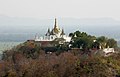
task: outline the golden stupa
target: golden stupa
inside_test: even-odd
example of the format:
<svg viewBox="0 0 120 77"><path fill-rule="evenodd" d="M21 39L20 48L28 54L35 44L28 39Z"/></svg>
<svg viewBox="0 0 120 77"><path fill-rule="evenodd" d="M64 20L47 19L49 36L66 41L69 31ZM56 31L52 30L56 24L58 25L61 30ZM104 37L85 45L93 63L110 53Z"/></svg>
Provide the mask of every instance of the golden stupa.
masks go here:
<svg viewBox="0 0 120 77"><path fill-rule="evenodd" d="M58 27L56 17L55 20L55 24L53 30L54 33L57 34L61 32L60 28Z"/></svg>

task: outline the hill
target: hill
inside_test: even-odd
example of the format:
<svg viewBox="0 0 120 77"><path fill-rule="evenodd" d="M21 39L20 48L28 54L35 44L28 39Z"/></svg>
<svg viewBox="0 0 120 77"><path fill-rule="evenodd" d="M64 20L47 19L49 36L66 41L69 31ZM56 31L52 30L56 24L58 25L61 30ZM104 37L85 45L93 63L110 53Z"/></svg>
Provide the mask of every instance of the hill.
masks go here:
<svg viewBox="0 0 120 77"><path fill-rule="evenodd" d="M116 53L110 56L106 57L101 56L97 55L92 55L81 52L83 51L76 50L69 52L63 52L60 54L59 55L55 53L49 54L45 54L45 52L41 50L39 50L39 52L32 54L31 53L33 53L31 49L25 49L21 48L21 50L17 51L13 49L14 50L8 50L4 56L3 60L0 60L0 76L3 77L34 77L55 77L91 77L119 77L120 75L120 59L119 52L117 55ZM36 54L37 58L30 58L29 56L35 56ZM26 53L22 52L23 50L27 52ZM28 56L25 54L29 54L30 55ZM28 51L31 51L30 54Z"/></svg>

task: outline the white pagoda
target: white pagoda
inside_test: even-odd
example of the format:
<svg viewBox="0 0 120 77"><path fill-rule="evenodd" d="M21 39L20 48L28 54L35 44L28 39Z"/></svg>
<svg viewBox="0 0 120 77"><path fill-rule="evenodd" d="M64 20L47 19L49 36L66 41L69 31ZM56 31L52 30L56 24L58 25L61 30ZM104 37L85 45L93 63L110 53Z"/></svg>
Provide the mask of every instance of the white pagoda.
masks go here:
<svg viewBox="0 0 120 77"><path fill-rule="evenodd" d="M66 35L65 36L64 29L60 29L57 23L56 17L55 20L54 28L50 31L50 29L48 29L47 33L42 37L35 36L37 37L35 37L35 41L53 41L58 38L62 38L66 41L64 42L70 42L71 41L71 37L70 37Z"/></svg>

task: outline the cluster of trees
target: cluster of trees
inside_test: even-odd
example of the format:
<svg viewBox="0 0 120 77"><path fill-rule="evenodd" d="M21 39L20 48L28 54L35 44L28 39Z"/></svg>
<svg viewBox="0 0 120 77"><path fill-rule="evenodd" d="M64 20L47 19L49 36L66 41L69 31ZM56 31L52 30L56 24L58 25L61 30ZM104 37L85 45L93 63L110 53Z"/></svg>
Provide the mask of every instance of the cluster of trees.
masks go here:
<svg viewBox="0 0 120 77"><path fill-rule="evenodd" d="M97 56L88 56L83 54L82 56L79 51L76 52L79 54L75 54L73 53L77 51L67 52L64 52L59 55L54 54L56 53L50 54L45 54L45 52L43 51L39 51L42 53L39 53L39 57L35 58L37 59L28 58L21 52L13 51L9 51L6 53L10 56L0 61L0 77L119 77L120 75L120 54L115 54L111 56L107 57Z"/></svg>
<svg viewBox="0 0 120 77"><path fill-rule="evenodd" d="M72 42L71 40L72 47L75 47L84 49L97 48L99 49L101 46L102 49L108 47L113 47L113 48L117 47L117 41L111 38L110 39L104 36L97 37L89 35L85 32L75 31L77 32L71 33L70 32L69 36L72 37Z"/></svg>

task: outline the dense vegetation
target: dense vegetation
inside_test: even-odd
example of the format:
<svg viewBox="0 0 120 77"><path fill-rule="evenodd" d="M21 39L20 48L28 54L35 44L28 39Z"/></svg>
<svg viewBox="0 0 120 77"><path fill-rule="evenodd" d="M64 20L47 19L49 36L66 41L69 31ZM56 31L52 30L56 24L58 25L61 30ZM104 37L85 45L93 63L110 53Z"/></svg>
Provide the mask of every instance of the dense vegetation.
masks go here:
<svg viewBox="0 0 120 77"><path fill-rule="evenodd" d="M7 57L3 59L5 60L0 61L0 77L115 77L120 76L120 54L114 54L108 57L105 57L97 55L92 55L84 53L81 51L75 51L75 50L73 51L61 53L62 54L58 55L55 53L49 54L45 54L45 52L44 51L40 51L39 56L35 59L29 58L21 52L11 51L10 50L7 54L6 53Z"/></svg>
<svg viewBox="0 0 120 77"><path fill-rule="evenodd" d="M58 43L54 42L55 43L59 45L54 46L56 47L51 49L48 47L49 50L52 51L52 49L56 51L55 52L47 54L46 53L44 49L37 44L33 42L26 42L22 44L21 44L14 48L10 50L5 51L3 55L3 59L0 62L0 77L119 77L120 75L120 53L115 53L107 57L102 56L99 54L94 54L94 53L89 51L89 49L95 48L99 49L99 46L103 46L101 48L109 47L113 47L116 48L117 46L117 42L113 39L109 39L103 36L99 37L91 36L84 32L77 31L73 33L71 33L68 35L72 37L72 41L70 43L70 48L67 42L67 44L65 43L62 45L60 45Z"/></svg>
<svg viewBox="0 0 120 77"><path fill-rule="evenodd" d="M86 49L95 48L99 48L100 45L102 49L108 47L109 46L111 48L116 48L117 46L117 41L116 41L112 38L108 38L104 36L97 37L89 35L88 34L84 32L77 31L73 33L71 33L68 35L72 37L72 39L71 43L73 47L81 48L85 49L88 48Z"/></svg>

